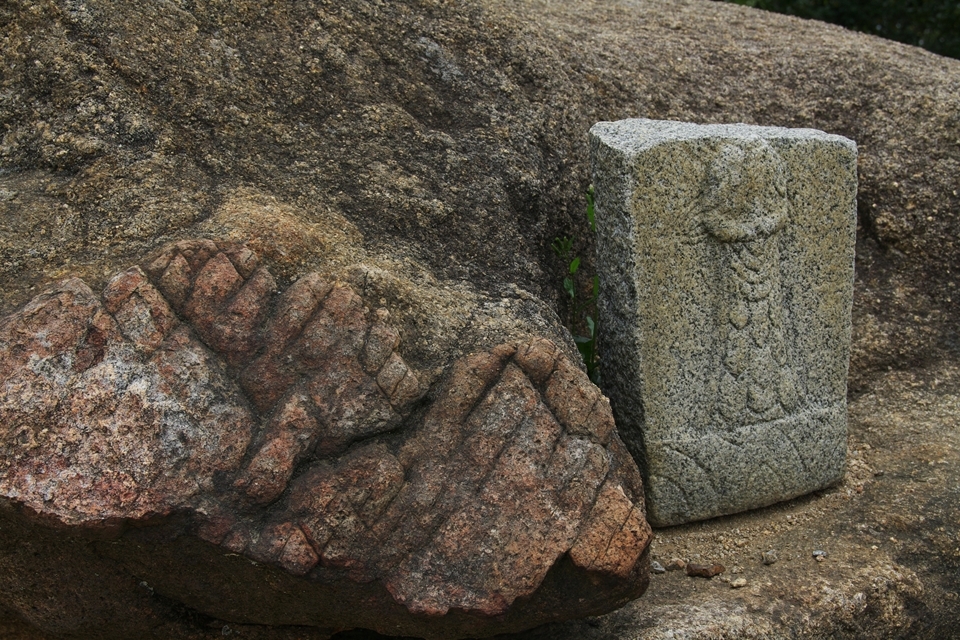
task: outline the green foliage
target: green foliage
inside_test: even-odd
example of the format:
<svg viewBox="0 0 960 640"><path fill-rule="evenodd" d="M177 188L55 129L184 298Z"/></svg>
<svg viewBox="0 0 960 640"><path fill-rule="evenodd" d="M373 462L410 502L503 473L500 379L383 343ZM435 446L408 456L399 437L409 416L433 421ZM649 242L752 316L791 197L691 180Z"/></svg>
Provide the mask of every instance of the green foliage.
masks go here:
<svg viewBox="0 0 960 640"><path fill-rule="evenodd" d="M739 4L776 12L833 23L855 30L922 47L939 54L960 59L960 3L956 0L727 0Z"/></svg>
<svg viewBox="0 0 960 640"><path fill-rule="evenodd" d="M570 328L587 369L589 377L595 384L599 384L599 360L596 349L597 325L597 299L599 291L599 277L595 275L585 281L583 274L580 270L581 258L573 253L574 239L569 237L554 238L552 245L554 253L567 264L567 274L561 282L572 306L572 324ZM595 215L592 184L586 192L587 202L587 216L591 232L595 232Z"/></svg>
<svg viewBox="0 0 960 640"><path fill-rule="evenodd" d="M552 247L554 251L561 259L565 259L572 249L573 242L572 238L565 237L563 238L555 238Z"/></svg>

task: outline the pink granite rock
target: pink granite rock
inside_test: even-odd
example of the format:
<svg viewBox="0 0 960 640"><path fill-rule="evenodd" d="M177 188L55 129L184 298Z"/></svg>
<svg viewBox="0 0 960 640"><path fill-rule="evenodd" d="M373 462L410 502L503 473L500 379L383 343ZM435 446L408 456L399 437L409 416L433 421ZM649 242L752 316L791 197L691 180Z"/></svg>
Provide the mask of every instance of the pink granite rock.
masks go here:
<svg viewBox="0 0 960 640"><path fill-rule="evenodd" d="M115 275L100 297L79 279L63 281L0 323L0 495L31 517L40 515L44 534L67 537L91 531L114 538L113 562L192 609L222 619L252 624L313 626L328 629L361 627L433 638L488 635L612 609L642 593L647 583L647 551L651 534L643 513L641 479L616 433L608 401L554 344L544 339L502 345L455 361L430 395L418 372L400 355L401 339L386 310L371 311L351 287L310 273L279 294L274 279L248 248L202 240L171 244L146 264ZM254 571L222 563L230 556L258 563Z"/></svg>

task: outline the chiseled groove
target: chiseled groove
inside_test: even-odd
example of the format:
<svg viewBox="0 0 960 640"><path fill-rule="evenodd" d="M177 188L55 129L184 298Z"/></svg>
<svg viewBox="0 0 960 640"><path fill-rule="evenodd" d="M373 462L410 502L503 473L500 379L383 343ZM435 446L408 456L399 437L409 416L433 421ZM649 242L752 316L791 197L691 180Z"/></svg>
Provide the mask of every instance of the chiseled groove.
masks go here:
<svg viewBox="0 0 960 640"><path fill-rule="evenodd" d="M571 548L576 544L584 530L590 523L590 518L600 499L604 485L610 477L610 469L608 464L608 468L603 477L598 483L593 493L589 506L584 509L572 543ZM565 485L565 489L569 484L569 480L572 480L572 476ZM609 455L605 450L604 455Z"/></svg>
<svg viewBox="0 0 960 640"><path fill-rule="evenodd" d="M487 485L505 451L515 440L514 436L525 426L532 422L533 418L524 414L513 426L509 432L501 435L501 445L481 478L476 481L471 493L478 498L480 494ZM533 381L528 376L519 365L515 365L537 395L541 404L552 415ZM432 541L442 527L459 511L455 509L446 515L441 524L431 534L427 541ZM561 432L555 440L552 451L554 451L565 435L561 426ZM558 501L561 494L557 493ZM504 365L504 372L507 366Z"/></svg>
<svg viewBox="0 0 960 640"><path fill-rule="evenodd" d="M317 562L312 566L308 572L313 570L322 560L322 555L320 550L318 550L314 542L303 528L302 523L291 520L291 523L295 529L299 531L307 545L313 550L317 557ZM291 534L277 558L282 557L283 553L290 539L293 539L293 534Z"/></svg>
<svg viewBox="0 0 960 640"><path fill-rule="evenodd" d="M551 415L561 428L562 433L555 441L550 454L544 464L548 469L552 466L558 450L565 438L583 439L599 446L606 452L606 447L597 441L597 437L587 428L588 434L570 434L568 427L555 414L546 400L546 390L552 377L557 370L561 355L558 350L554 352L554 357L550 372L545 376L542 389L531 382L538 394L541 402L549 411ZM570 474L564 481L563 486L557 489L557 499L561 500L563 496L578 473L583 471L587 467L589 460L589 452L576 472ZM588 516L599 495L600 490L610 473L609 467L598 483L590 508L583 512ZM597 394L584 420L589 421L602 398L602 394ZM518 364L518 368L522 369ZM583 525L581 521L581 529Z"/></svg>
<svg viewBox="0 0 960 640"><path fill-rule="evenodd" d="M787 432L782 426L778 426L777 423L783 421L783 419L771 422L772 429L773 428L780 432L783 437L789 442L791 447L796 454L800 464L801 470L804 476L808 476L808 468L803 456L796 442L791 438L789 436Z"/></svg>
<svg viewBox="0 0 960 640"><path fill-rule="evenodd" d="M241 283L237 290L224 299L217 309L217 317L221 316L224 311L231 306L231 305L245 288L248 286L259 269L259 267L252 272L249 277L245 278L240 272L233 261L227 253L221 250L217 255L222 254L226 257L231 266L237 274L240 279ZM196 278L193 279L195 284Z"/></svg>
<svg viewBox="0 0 960 640"><path fill-rule="evenodd" d="M689 491L684 487L682 483L679 483L668 477L664 476L658 476L659 480L674 487L679 493L683 502L682 508L676 511L678 513L689 513L690 509Z"/></svg>
<svg viewBox="0 0 960 640"><path fill-rule="evenodd" d="M598 551L590 561L590 566L594 566L598 560L602 560L606 555L617 536L623 529L633 512L633 507L631 501L631 507L626 510L626 514L624 518L618 526L612 529L613 532L607 541L607 543L602 552ZM602 484L601 486L601 490L598 490L598 497L602 492Z"/></svg>
<svg viewBox="0 0 960 640"><path fill-rule="evenodd" d="M771 473L774 477L778 479L783 490L783 493L787 493L790 486L790 483L785 482L782 473L774 469L768 462L762 463L762 467L767 468Z"/></svg>
<svg viewBox="0 0 960 640"><path fill-rule="evenodd" d="M147 281L154 288L170 309L180 324L187 325L190 329L191 333L208 348L219 356L219 352L205 342L193 326L193 322L187 315L186 309L190 300L192 299L196 284L197 276L216 254L216 252L208 258L195 270L190 266L190 262L181 252L180 247L175 247L166 265L156 278L152 277L147 270L143 270ZM162 285L163 276L167 273L171 265L178 256L182 257L190 270L190 281L188 289L184 296L182 305L179 311L168 297ZM168 336L166 335L157 350L166 342Z"/></svg>
<svg viewBox="0 0 960 640"><path fill-rule="evenodd" d="M545 462L545 466L549 469L557 451L565 436L569 435L567 427L554 413L546 399L546 390L549 386L549 382L553 374L557 371L560 355L558 350L554 351L553 355L553 359L550 370L544 377L543 383L539 385L532 380L521 364L517 360L521 347L531 348L531 343L520 345L508 362L513 364L523 373L537 394L539 399L540 403L547 407L548 411L561 430L561 435L555 440L550 454ZM558 497L561 495L558 491Z"/></svg>
<svg viewBox="0 0 960 640"><path fill-rule="evenodd" d="M400 556L398 562L380 568L385 575L391 572L408 557L412 556L414 552L419 552L431 544L444 525L457 513L456 508L447 512L435 515L428 531L419 538L422 542L404 556ZM472 492L477 493L486 485L489 477L507 446L511 436L524 421L520 419L509 433L501 435L502 441L495 457L492 457L485 473L478 479ZM502 378L510 361L503 362L500 373L492 378L478 398L461 420L462 424L467 424L481 403L486 399ZM465 435L456 446L451 449L452 453L443 457L442 461L450 460L460 451L460 447L471 436L479 431L481 427L477 427ZM395 523L389 532L384 532L384 538L391 538L409 518L401 516ZM430 504L424 511L432 511L444 493L442 490L437 492ZM398 491L396 496L390 500L389 507L402 492ZM517 366L527 380L529 380L521 367ZM448 485L449 481L445 479L444 486Z"/></svg>
<svg viewBox="0 0 960 640"><path fill-rule="evenodd" d="M310 312L300 324L298 329L286 339L276 350L277 357L282 356L302 335L305 329L321 310L325 307L325 303L335 287L335 284L327 283L331 285L323 295L319 297ZM272 301L274 307L271 314L267 317L259 328L261 331L269 325L271 320L277 318L276 300ZM264 337L263 344L260 351L251 358L251 363L258 357L268 352L266 336ZM291 288L289 286L285 292Z"/></svg>
<svg viewBox="0 0 960 640"><path fill-rule="evenodd" d="M559 448L565 440L565 437L569 437L566 433L562 425L551 412L551 415L560 428L561 432L560 436L556 438L549 454L544 462L544 468L548 469L552 467ZM563 488L558 490L558 497L562 495L562 491L573 477L574 474L571 475L564 484Z"/></svg>
<svg viewBox="0 0 960 640"><path fill-rule="evenodd" d="M328 297L333 289L332 285L323 296L319 297L308 315L299 326L297 330L284 340L282 345L271 351L267 337L262 335L258 349L251 355L247 364L239 369L236 378L242 393L250 405L254 405L240 383L244 372L248 371L252 364L262 357L266 357L273 352L273 360L279 360L300 337L304 330L323 308ZM305 378L314 373L316 369L308 369L298 372L299 366L293 370L296 374L296 379L286 387L278 399L262 413L266 421L279 410L295 390L302 387ZM276 296L267 302L272 306L271 311L255 330L261 334L271 323L277 317ZM318 416L311 413L317 423L318 427L325 424ZM317 408L311 397L309 402L312 411ZM317 435L314 444L320 439Z"/></svg>
<svg viewBox="0 0 960 640"><path fill-rule="evenodd" d="M268 442L267 438L272 433L267 429L271 422L280 412L288 401L292 400L299 391L300 379L285 389L284 393L267 414L255 419L257 434L251 440L234 476L234 481L248 470L250 464ZM319 430L323 424L315 413L316 409L315 404L308 397L308 401L304 404L310 416L318 426L309 440L309 445L295 456L291 476L287 481L284 488L276 498L265 504L257 504L255 508L267 508L281 500L288 492L291 480L296 477L305 464L315 459L314 450L319 440ZM238 384L239 392L249 406L251 416L259 416L243 389ZM246 489L241 489L240 493L246 494Z"/></svg>
<svg viewBox="0 0 960 640"><path fill-rule="evenodd" d="M580 434L576 434L576 437L581 437L601 446L605 446L599 441L599 436L586 426L590 421L597 406L601 401L602 395L601 393L597 393L593 403L585 415L584 423L582 426L586 433Z"/></svg>
<svg viewBox="0 0 960 640"><path fill-rule="evenodd" d="M368 524L360 514L364 506L370 501L373 496L373 491L367 490L367 495L361 502L355 503L348 498L345 498L347 504L350 508L350 510L363 527L365 533L373 534L373 526ZM381 507L380 513L370 518L375 524L378 520L380 515L386 507ZM387 504L388 507L400 490L398 489ZM401 484L401 489L404 487ZM334 538L331 535L331 540Z"/></svg>
<svg viewBox="0 0 960 640"><path fill-rule="evenodd" d="M672 448L668 448L668 450L672 451L679 456L688 460L694 464L704 475L707 479L714 494L718 496L722 495L717 486L716 480L710 472L699 462L693 457L683 453L677 449Z"/></svg>
<svg viewBox="0 0 960 640"><path fill-rule="evenodd" d="M484 400L486 400L494 388L500 383L508 365L512 361L509 359L504 359L500 365L500 371L487 382L481 392L467 410L464 412L462 420L465 424ZM452 447L451 452L456 450L477 430L473 430L462 437L456 446ZM449 458L449 453L445 458ZM521 371L523 369L518 367Z"/></svg>
<svg viewBox="0 0 960 640"><path fill-rule="evenodd" d="M381 523L383 517L400 497L404 494L404 488L408 487L412 487L413 482L408 477L409 469L404 469L404 476L400 487L385 505L378 515L373 520L373 524L369 526L370 533L375 533L376 526ZM398 529L406 520L410 512L398 507L399 513L399 517L395 518L390 529L380 533L378 537L384 540L388 540L396 534ZM430 506L432 507L439 496L439 491ZM377 561L381 558L380 554L377 554Z"/></svg>
<svg viewBox="0 0 960 640"><path fill-rule="evenodd" d="M110 317L114 324L118 335L121 340L132 347L133 354L140 359L141 364L148 365L167 343L170 337L184 322L178 315L176 311L159 289L153 285L148 276L144 273L144 281L157 291L157 295L162 299L178 322L169 328L170 329L162 333L162 338L154 349L147 353L142 349L137 348L135 340L129 336L114 313L108 312L102 296L98 296L97 301L99 311ZM138 292L140 285L138 285L123 301L117 310L119 312L125 304L135 295L143 299ZM87 329L81 342L85 343L93 325L96 313L89 319ZM153 318L151 313L151 322Z"/></svg>
<svg viewBox="0 0 960 640"><path fill-rule="evenodd" d="M374 527L385 510L401 491L404 485L403 484L394 492L394 496L375 514L371 514L370 521L374 523L372 525L368 525L365 519L361 517L360 519L368 533L373 534L374 532ZM367 496L361 503L354 505L355 511L358 516L363 507L369 503L373 492L368 492Z"/></svg>
<svg viewBox="0 0 960 640"><path fill-rule="evenodd" d="M278 401L272 410L271 414L280 411L285 401L302 392L306 397L305 407L309 415L313 420L316 426L309 445L299 456L299 460L295 462L293 476L297 475L298 469L302 464L325 458L319 457L316 450L319 444L324 431L329 429L329 425L321 417L320 408L313 400L305 388L307 384L308 373L301 373L295 382L290 385L282 399Z"/></svg>
<svg viewBox="0 0 960 640"><path fill-rule="evenodd" d="M295 343L303 334L304 330L322 309L333 288L332 286L317 301L297 330L284 340L283 344L277 348L273 358L279 360L291 345ZM298 371L299 367L293 367L297 378L287 386L283 393L265 414L272 417L283 405L284 401L291 397L295 390L302 388L307 384L303 381L318 370L314 369L305 369ZM318 427L325 424L314 412L319 410L309 393L303 388L304 393L309 401L311 415L316 421ZM261 357L265 357L272 352L267 346L267 341L265 336L259 350L250 359L251 364ZM258 326L258 331L263 331L277 315L278 311L274 306L271 314ZM242 370L250 369L249 365ZM291 290L287 286L287 291Z"/></svg>
<svg viewBox="0 0 960 640"><path fill-rule="evenodd" d="M166 272L172 262L178 255L182 257L190 269L190 284L184 298L182 306L185 314L189 301L192 299L196 285L197 277L205 267L217 254L215 253L210 256L201 264L195 269L191 266L190 261L181 252L180 247L177 246L159 279L162 280L162 277ZM158 282L154 285L160 293L160 294L166 301L166 296L163 294ZM179 316L179 312L171 305L171 309ZM219 246L217 246L218 253L220 251ZM180 321L185 321L182 317ZM170 301L167 299L168 305Z"/></svg>
<svg viewBox="0 0 960 640"><path fill-rule="evenodd" d="M318 561L311 569L311 571L315 569L317 565L322 564L323 552L327 547L332 536L328 537L327 541L322 547L316 543L304 528L302 522L297 521L293 523L301 532L307 544L312 548L318 559Z"/></svg>
<svg viewBox="0 0 960 640"><path fill-rule="evenodd" d="M583 511L585 520L596 503L598 499L604 484L610 476L609 453L604 449L602 454L608 457L607 470L603 472L603 476L598 482L594 491L592 499L589 507ZM576 474L572 474L564 483L563 489L558 493L558 497L564 495L568 489ZM588 458L585 456L585 460L578 471L582 471L587 468Z"/></svg>
<svg viewBox="0 0 960 640"><path fill-rule="evenodd" d="M223 313L236 299L250 283L253 278L260 269L265 267L258 265L247 278L242 275L235 262L219 244L215 243L217 250L195 269L191 268L189 289L184 298L182 316L167 297L162 288L161 279L177 256L183 257L189 267L191 262L183 255L180 246L176 247L162 273L156 281L145 271L146 281L153 287L182 324L190 325L192 331L202 343L219 356L224 358L224 353L208 343L194 328L192 318L186 317L188 304L193 298L198 277L211 260L222 254L228 261L240 279L241 285L217 307L211 309L214 320L218 319ZM264 351L266 342L264 339L251 356L251 362ZM254 331L259 333L267 323L266 318L256 326ZM265 300L265 304L270 305L276 292ZM131 294L137 293L136 288Z"/></svg>

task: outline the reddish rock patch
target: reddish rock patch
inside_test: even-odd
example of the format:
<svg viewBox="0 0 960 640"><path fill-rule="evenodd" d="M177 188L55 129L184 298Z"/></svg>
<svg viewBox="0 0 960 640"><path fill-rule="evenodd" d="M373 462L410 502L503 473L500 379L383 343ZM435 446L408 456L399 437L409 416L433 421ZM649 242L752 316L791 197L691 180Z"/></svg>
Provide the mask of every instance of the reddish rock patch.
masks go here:
<svg viewBox="0 0 960 640"><path fill-rule="evenodd" d="M371 311L349 286L310 273L279 294L271 274L247 248L204 240L171 244L145 266L118 274L98 297L80 279L61 282L0 323L0 494L62 527L154 522L157 516L188 514L177 536L195 532L203 540L326 588L347 585L333 621L327 603L312 617L291 613L286 623L334 627L364 626L370 607L384 607L380 630L446 637L468 617L473 627L494 633L611 609L644 590L650 530L644 519L640 475L616 435L608 401L552 342L541 339L501 346L455 361L428 403L420 377L398 352L402 340L385 310ZM194 582L160 576L190 597ZM562 584L547 575L566 567ZM270 623L250 611L248 623Z"/></svg>

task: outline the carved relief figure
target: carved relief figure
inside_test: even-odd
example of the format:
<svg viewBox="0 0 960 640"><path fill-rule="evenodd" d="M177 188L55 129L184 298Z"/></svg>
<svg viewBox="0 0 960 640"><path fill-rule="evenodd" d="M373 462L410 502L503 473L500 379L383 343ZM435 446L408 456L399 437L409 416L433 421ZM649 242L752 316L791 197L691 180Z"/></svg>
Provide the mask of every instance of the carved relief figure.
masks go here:
<svg viewBox="0 0 960 640"><path fill-rule="evenodd" d="M784 309L780 272L780 244L777 237L789 220L786 167L776 151L764 139L755 139L725 144L708 171L702 224L706 232L719 243L720 257L719 273L722 290L719 323L722 354L715 420L718 426L732 428L775 420L789 414L798 404L797 379L790 366L784 330Z"/></svg>

